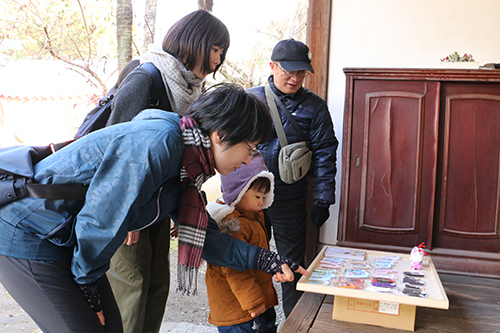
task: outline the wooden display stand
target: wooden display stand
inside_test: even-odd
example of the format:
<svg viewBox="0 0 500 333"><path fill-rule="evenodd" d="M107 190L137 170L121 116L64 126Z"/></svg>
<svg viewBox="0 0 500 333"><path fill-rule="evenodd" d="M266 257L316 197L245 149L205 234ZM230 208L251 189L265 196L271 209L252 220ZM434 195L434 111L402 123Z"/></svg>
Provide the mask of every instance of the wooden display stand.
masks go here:
<svg viewBox="0 0 500 333"><path fill-rule="evenodd" d="M309 278L304 276L298 281L297 290L334 295L333 319L338 320L414 331L416 306L444 309L448 309L449 305L448 299L431 259L427 256L421 271L425 274L426 290L428 297L424 298L407 296L402 294L373 292L366 289L371 283L366 280L364 289L352 289L336 287L332 285L321 285L308 283ZM411 270L409 261L410 255L406 255L377 251L366 251L365 260L373 264L375 259L384 255L397 255L401 257L394 268L398 272L397 289L402 291L403 287L401 280L403 272ZM324 250L330 246L325 246L308 268L310 274L319 266L319 262L324 258ZM346 266L339 271L338 276L342 276L344 268L349 268L348 259Z"/></svg>

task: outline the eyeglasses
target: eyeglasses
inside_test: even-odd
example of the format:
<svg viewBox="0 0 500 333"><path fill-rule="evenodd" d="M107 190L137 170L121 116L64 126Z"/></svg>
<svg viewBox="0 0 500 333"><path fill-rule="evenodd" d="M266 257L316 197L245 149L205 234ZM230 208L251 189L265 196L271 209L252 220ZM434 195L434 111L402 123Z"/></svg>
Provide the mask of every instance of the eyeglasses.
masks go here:
<svg viewBox="0 0 500 333"><path fill-rule="evenodd" d="M254 154L258 152L258 151L256 147L252 148L246 141L245 143L247 146L249 150L249 156L253 156Z"/></svg>
<svg viewBox="0 0 500 333"><path fill-rule="evenodd" d="M289 71L283 69L279 64L280 63L275 62L275 65L282 71L286 78L287 79L289 79L295 76L300 79L302 79L308 77L310 74L311 73L307 70Z"/></svg>

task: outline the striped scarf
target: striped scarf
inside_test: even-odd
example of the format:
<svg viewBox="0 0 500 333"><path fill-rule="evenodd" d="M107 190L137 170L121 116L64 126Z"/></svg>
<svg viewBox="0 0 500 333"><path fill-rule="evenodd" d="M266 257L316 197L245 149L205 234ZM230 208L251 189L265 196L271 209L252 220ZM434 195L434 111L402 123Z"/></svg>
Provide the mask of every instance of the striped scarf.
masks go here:
<svg viewBox="0 0 500 333"><path fill-rule="evenodd" d="M185 116L180 119L180 127L183 137L185 146L181 162L181 171L180 175L183 188L178 221L179 240L178 261L178 284L177 291L188 295L197 293L197 276L208 223L208 219L204 201L200 193L202 184L215 174L215 164L209 137L203 134L193 119Z"/></svg>

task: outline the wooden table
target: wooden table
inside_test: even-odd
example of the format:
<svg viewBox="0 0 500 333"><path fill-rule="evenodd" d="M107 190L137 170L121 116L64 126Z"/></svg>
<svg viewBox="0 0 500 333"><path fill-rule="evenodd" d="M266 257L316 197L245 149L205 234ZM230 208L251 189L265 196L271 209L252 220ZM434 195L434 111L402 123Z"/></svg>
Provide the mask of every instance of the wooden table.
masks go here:
<svg viewBox="0 0 500 333"><path fill-rule="evenodd" d="M500 332L500 283L499 279L475 277L440 273L439 275L448 297L450 306L448 310L423 307L416 307L415 333L471 333L487 333ZM342 321L332 319L334 296L309 292L305 292L287 319L280 328L279 333L401 333L401 330Z"/></svg>
<svg viewBox="0 0 500 333"><path fill-rule="evenodd" d="M303 276L297 285L297 289L322 295L335 295L333 303L332 318L336 320L409 330L413 332L415 325L416 306L441 309L448 309L449 302L445 291L431 259L429 257L420 272L426 274L424 279L428 298L406 296L399 293L390 293L374 292L369 290L370 282L366 281L364 289L352 289L336 287L332 284L328 285L320 285L311 283L308 277ZM394 268L398 273L397 282L397 289L402 290L404 285L401 280L404 271L410 271L409 255L405 255L378 251L365 251L366 255L364 259L374 267L375 260L385 255L396 255L400 257ZM327 247L326 245L307 270L311 273L319 266L319 262L324 258L324 252ZM324 302L325 297L313 297L311 302ZM339 272L340 276L345 268L349 268L349 261L347 259L346 264ZM368 270L373 277L374 268Z"/></svg>

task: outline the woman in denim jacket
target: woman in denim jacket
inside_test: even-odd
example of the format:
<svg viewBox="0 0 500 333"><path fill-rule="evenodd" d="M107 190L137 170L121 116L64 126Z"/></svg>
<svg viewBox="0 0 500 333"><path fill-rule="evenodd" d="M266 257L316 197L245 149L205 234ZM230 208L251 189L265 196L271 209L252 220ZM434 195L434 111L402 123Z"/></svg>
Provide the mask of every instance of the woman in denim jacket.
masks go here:
<svg viewBox="0 0 500 333"><path fill-rule="evenodd" d="M253 247L226 234L219 233L217 225L207 214L200 188L203 182L217 172L226 174L250 162L254 147L269 135L271 121L266 109L253 95L234 85L222 85L203 94L190 107L187 116L181 117L174 113L156 110L145 110L130 122L105 128L85 136L38 163L35 168L37 182L45 184L80 184L89 185L84 204L73 200L55 200L27 197L0 208L0 282L44 332L122 332L122 325L118 309L105 274L111 257L125 239L129 231L139 230L170 215L179 227L179 278L181 291L189 294L196 291L196 276L201 256L211 263L240 270L257 269L275 275L275 279L284 281L293 279L287 264L294 270L307 274L304 269L291 261L265 249Z"/></svg>

